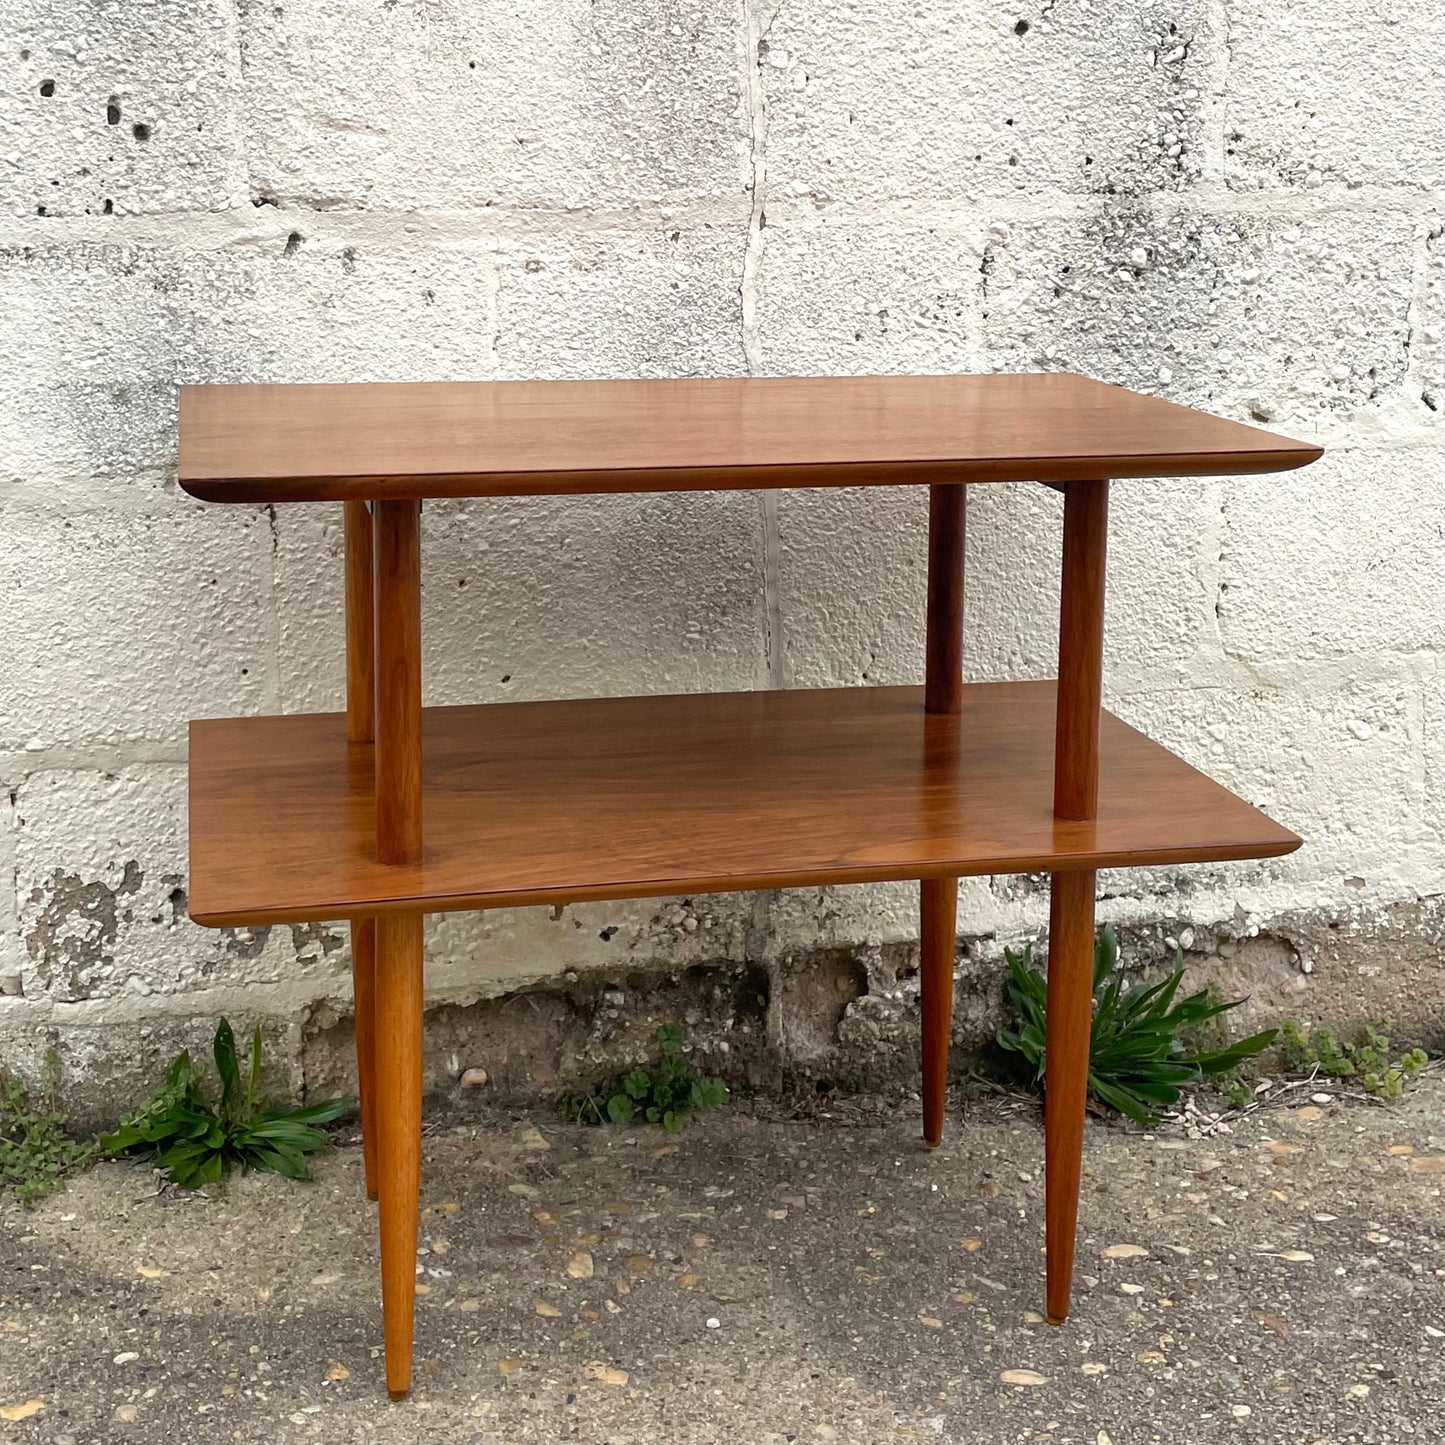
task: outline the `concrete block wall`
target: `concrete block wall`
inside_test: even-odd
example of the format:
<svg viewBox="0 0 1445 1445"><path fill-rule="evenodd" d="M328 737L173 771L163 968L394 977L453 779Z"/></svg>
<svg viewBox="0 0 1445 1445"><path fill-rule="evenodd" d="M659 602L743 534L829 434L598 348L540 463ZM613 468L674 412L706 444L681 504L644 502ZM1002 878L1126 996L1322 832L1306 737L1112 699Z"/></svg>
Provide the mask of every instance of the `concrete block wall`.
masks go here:
<svg viewBox="0 0 1445 1445"><path fill-rule="evenodd" d="M297 1087L343 1076L349 991L344 927L205 932L185 920L184 723L192 716L336 707L341 695L338 509L201 507L174 487L175 382L1075 369L1326 443L1325 463L1281 478L1125 482L1116 487L1107 665L1111 706L1305 834L1307 848L1277 863L1108 875L1102 910L1156 949L1168 938L1275 1012L1395 1019L1402 1038L1430 1036L1442 985L1445 495L1445 257L1436 7L1307 1L1282 14L1253 0L919 0L155 0L13 0L0 38L0 504L0 1059L27 1073L52 1046L90 1096L116 1105L222 1014L266 1024ZM427 695L437 701L915 680L921 670L924 498L903 490L464 502L430 507L425 523ZM474 1064L521 1082L636 1048L658 1010L684 1011L712 1059L879 1078L911 1048L913 898L901 885L447 917L429 931L438 1083ZM1054 665L1059 499L1042 488L978 489L970 516L968 671L978 677L1048 676ZM959 1040L987 1033L1003 943L1037 933L1047 910L1038 879L963 883Z"/></svg>

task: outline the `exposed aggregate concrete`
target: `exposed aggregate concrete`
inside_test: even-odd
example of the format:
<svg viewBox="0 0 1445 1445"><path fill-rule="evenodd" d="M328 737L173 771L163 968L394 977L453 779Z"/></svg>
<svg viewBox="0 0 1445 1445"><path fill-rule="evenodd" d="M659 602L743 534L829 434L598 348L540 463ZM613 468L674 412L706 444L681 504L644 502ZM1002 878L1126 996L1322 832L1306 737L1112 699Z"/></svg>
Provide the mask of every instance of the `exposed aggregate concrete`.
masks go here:
<svg viewBox="0 0 1445 1445"><path fill-rule="evenodd" d="M415 1392L407 1404L389 1405L382 1384L374 1208L365 1202L359 1148L322 1158L312 1185L250 1175L200 1198L162 1190L136 1165L105 1164L32 1213L0 1205L0 1405L34 1412L5 1428L7 1439L56 1445L427 1440L459 1445L573 1441L879 1445L929 1440L990 1445L1160 1445L1298 1441L1308 1445L1412 1445L1433 1439L1445 1396L1445 1139L1439 1076L1390 1108L1296 1090L1298 1105L1250 1115L1228 1129L1168 1126L1151 1135L1092 1124L1087 1133L1074 1314L1062 1329L1042 1323L1042 1150L1032 1101L988 1099L953 1108L943 1149L921 1147L915 1108L821 1097L804 1113L752 1116L738 1104L674 1137L652 1130L592 1130L488 1112L432 1129L425 1141Z"/></svg>

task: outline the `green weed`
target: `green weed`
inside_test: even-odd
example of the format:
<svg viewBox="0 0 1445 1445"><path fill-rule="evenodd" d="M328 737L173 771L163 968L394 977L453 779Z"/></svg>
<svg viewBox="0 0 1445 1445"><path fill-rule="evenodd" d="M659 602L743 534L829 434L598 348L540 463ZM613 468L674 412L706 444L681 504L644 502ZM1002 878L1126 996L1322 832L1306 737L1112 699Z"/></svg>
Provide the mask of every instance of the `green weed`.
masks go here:
<svg viewBox="0 0 1445 1445"><path fill-rule="evenodd" d="M1127 985L1119 966L1119 946L1112 927L1105 927L1096 938L1093 979L1094 1011L1090 1042L1088 1089L1093 1098L1143 1124L1156 1119L1161 1109L1178 1101L1181 1090L1209 1078L1224 1078L1272 1043L1277 1031L1272 1029L1206 1049L1198 1041L1205 1030L1219 1030L1219 1018L1243 1001L1224 1001L1208 989L1178 1000L1177 995L1183 977L1182 956L1176 951L1176 970L1160 983ZM1006 951L1006 996L1017 1018L1014 1027L1000 1030L996 1039L1003 1049L1022 1058L1032 1085L1042 1086L1045 1075L1045 976L1033 963L1031 948Z"/></svg>
<svg viewBox="0 0 1445 1445"><path fill-rule="evenodd" d="M700 1074L682 1050L682 1033L675 1025L664 1025L656 1031L661 1054L657 1064L637 1068L613 1078L593 1092L568 1091L558 1102L563 1116L580 1123L627 1125L644 1121L674 1132L680 1130L695 1114L721 1106L727 1100L729 1091L721 1079Z"/></svg>
<svg viewBox="0 0 1445 1445"><path fill-rule="evenodd" d="M213 1109L206 1099L202 1077L186 1051L173 1061L160 1088L141 1109L122 1118L119 1129L99 1142L110 1154L145 1153L180 1186L193 1188L220 1180L233 1165L297 1179L309 1178L305 1156L322 1148L328 1140L318 1125L334 1120L351 1106L349 1099L335 1098L292 1110L269 1108L259 1085L261 1069L261 1029L253 1033L246 1077L242 1079L232 1027L223 1018L216 1031L212 1052L219 1081L219 1105Z"/></svg>
<svg viewBox="0 0 1445 1445"><path fill-rule="evenodd" d="M75 1138L67 1131L67 1117L60 1109L57 1102L60 1068L58 1056L52 1048L47 1053L42 1097L34 1100L19 1081L0 1072L0 1185L10 1185L20 1203L29 1209L45 1197L63 1188L66 1176L87 1165L96 1154L95 1140Z"/></svg>
<svg viewBox="0 0 1445 1445"><path fill-rule="evenodd" d="M1414 1081L1430 1061L1424 1049L1411 1049L1394 1058L1390 1040L1381 1030L1365 1025L1352 1041L1341 1040L1329 1028L1320 1026L1307 1029L1297 1021L1289 1020L1283 1025L1280 1051L1281 1061L1286 1071L1297 1074L1319 1073L1336 1079L1357 1081L1364 1092L1386 1100L1400 1098L1406 1084Z"/></svg>

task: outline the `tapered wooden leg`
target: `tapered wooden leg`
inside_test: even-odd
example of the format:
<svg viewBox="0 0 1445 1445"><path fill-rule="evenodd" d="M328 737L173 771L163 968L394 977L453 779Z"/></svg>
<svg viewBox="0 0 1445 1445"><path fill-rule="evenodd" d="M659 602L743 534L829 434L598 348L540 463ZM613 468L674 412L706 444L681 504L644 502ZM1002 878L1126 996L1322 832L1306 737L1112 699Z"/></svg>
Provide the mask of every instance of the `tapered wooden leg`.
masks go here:
<svg viewBox="0 0 1445 1445"><path fill-rule="evenodd" d="M384 1335L387 1388L393 1400L404 1398L411 1386L420 1155L423 1002L422 915L402 914L380 917L376 923L376 1014L375 1037L376 1075L375 1101Z"/></svg>
<svg viewBox="0 0 1445 1445"><path fill-rule="evenodd" d="M1047 982L1045 1111L1046 1195L1046 1316L1050 1324L1062 1324L1069 1310L1085 1116L1092 1006L1095 873L1088 871L1052 875Z"/></svg>
<svg viewBox="0 0 1445 1445"><path fill-rule="evenodd" d="M351 939L354 997L354 1033L367 1198L374 1201L378 1198L376 1159L375 1076L375 954L376 928L375 919L352 919Z"/></svg>
<svg viewBox="0 0 1445 1445"><path fill-rule="evenodd" d="M958 883L954 878L920 880L921 955L920 980L922 1023L922 1093L924 1141L930 1149L942 1143L953 999L953 981Z"/></svg>
<svg viewBox="0 0 1445 1445"><path fill-rule="evenodd" d="M1087 1089L1092 1013L1095 872L1071 871L1052 876L1046 1019L1045 1125L1046 1141L1046 1317L1051 1324L1062 1324L1069 1310ZM1069 482L1065 489L1055 767L1054 814L1061 819L1085 821L1097 815L1108 481Z"/></svg>

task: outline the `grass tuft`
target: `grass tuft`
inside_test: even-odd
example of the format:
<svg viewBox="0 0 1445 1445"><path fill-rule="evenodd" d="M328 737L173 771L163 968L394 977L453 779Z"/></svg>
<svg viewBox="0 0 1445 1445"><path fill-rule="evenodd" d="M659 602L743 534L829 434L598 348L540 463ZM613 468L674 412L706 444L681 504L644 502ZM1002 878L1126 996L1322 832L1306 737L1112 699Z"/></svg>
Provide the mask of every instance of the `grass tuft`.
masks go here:
<svg viewBox="0 0 1445 1445"><path fill-rule="evenodd" d="M1112 927L1105 927L1096 938L1093 981L1094 1009L1090 1043L1088 1089L1094 1100L1144 1125L1157 1119L1163 1109L1177 1103L1183 1090L1211 1078L1224 1078L1272 1044L1278 1030L1266 1030L1215 1048L1202 1048L1198 1041L1205 1028L1218 1028L1221 1017L1244 1000L1224 1001L1209 989L1178 999L1184 972L1181 954L1176 950L1176 969L1161 982L1128 984L1120 965L1117 938ZM1020 951L1006 950L1006 995L1017 1022L996 1035L1000 1047L1022 1059L1031 1085L1042 1088L1045 1075L1045 974L1034 965L1031 947Z"/></svg>

